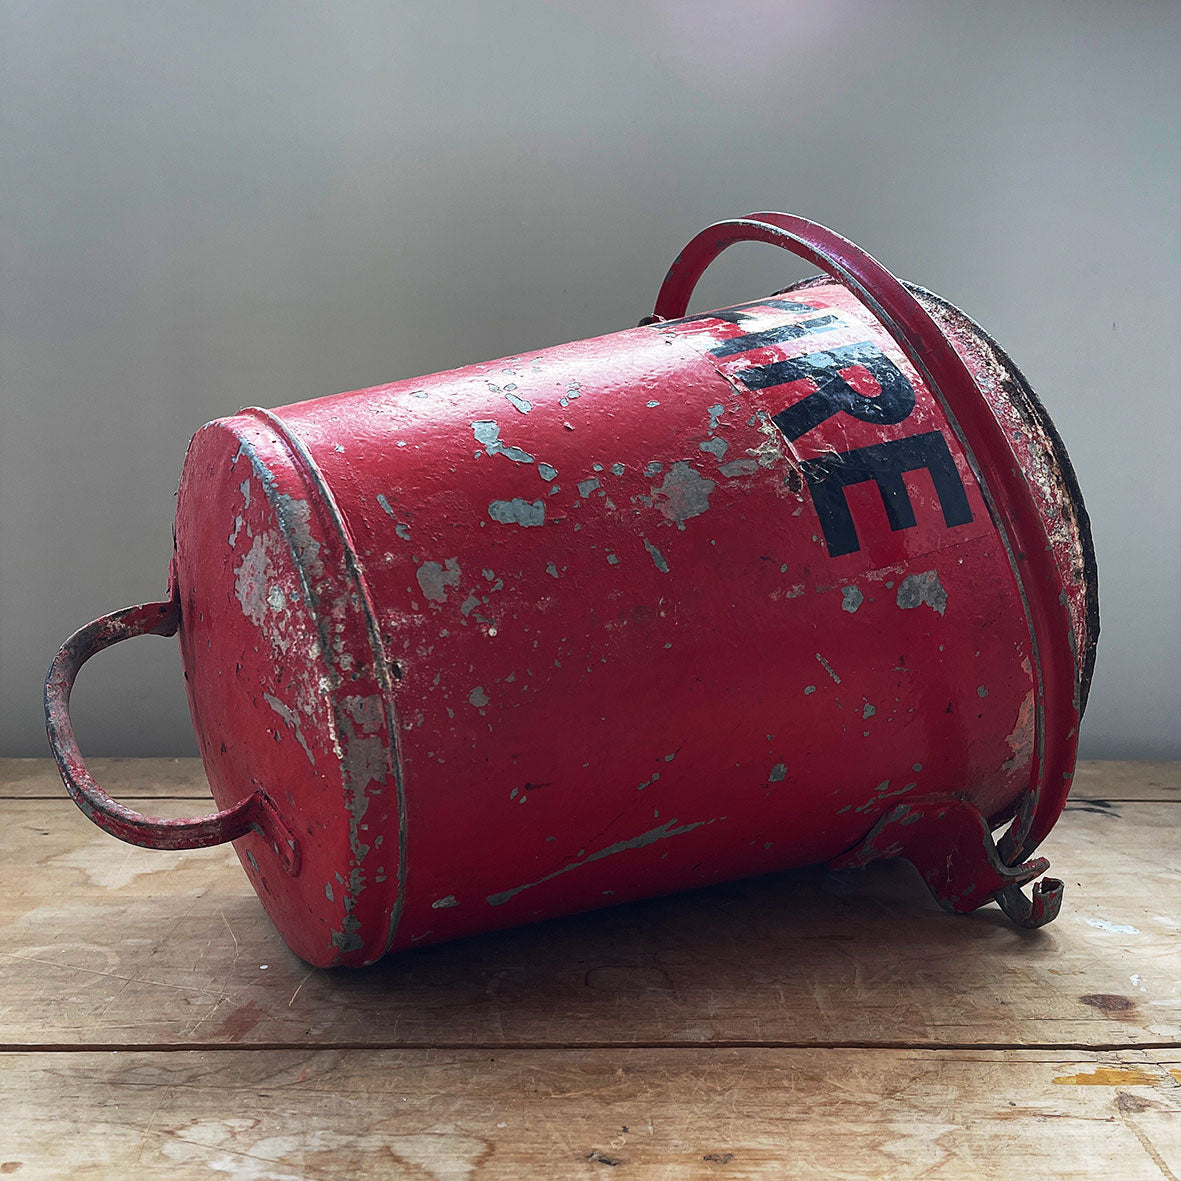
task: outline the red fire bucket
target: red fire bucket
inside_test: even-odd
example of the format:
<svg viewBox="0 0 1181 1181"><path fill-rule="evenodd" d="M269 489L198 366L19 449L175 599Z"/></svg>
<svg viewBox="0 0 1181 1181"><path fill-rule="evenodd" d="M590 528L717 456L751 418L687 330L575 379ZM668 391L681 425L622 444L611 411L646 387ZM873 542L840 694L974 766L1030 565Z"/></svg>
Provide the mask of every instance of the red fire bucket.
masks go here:
<svg viewBox="0 0 1181 1181"><path fill-rule="evenodd" d="M1048 867L1031 856L1063 809L1098 635L1095 571L1086 515L1063 445L1027 384L998 346L955 307L899 280L843 237L798 217L764 213L714 225L691 241L668 274L652 315L636 329L404 382L212 421L192 438L181 478L168 599L108 614L72 636L52 663L45 691L49 738L70 795L98 826L131 844L175 850L232 841L263 904L289 946L313 965L368 964L391 950L816 861L851 867L888 855L910 858L944 906L963 913L995 899L1018 924L1039 926L1057 913L1062 883L1044 878L1027 898L1020 890ZM71 731L68 696L80 664L107 645L143 633L179 636L191 713L218 813L190 821L147 818L111 800L88 774ZM826 272L777 295L707 314L684 315L695 280L722 248L745 239L783 246Z"/></svg>

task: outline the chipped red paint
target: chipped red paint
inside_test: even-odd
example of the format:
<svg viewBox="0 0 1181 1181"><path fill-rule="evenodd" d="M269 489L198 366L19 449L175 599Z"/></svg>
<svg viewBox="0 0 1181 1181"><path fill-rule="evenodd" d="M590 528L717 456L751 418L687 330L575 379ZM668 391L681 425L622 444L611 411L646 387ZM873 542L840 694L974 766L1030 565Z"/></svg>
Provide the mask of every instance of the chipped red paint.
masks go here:
<svg viewBox="0 0 1181 1181"><path fill-rule="evenodd" d="M1052 919L1061 889L1047 878L1027 900L1019 889L1047 868L1028 857L1062 810L1097 631L1094 571L1085 513L1060 441L1019 373L981 329L934 295L904 286L845 240L799 219L762 213L704 231L675 264L648 326L410 381L215 421L194 436L181 478L170 602L125 610L85 628L58 654L46 689L51 741L74 799L106 831L137 844L177 848L232 839L270 916L291 947L312 964L368 964L388 951L791 865L908 856L947 908L968 911L994 898L1023 926ZM219 814L194 821L152 821L114 803L88 777L69 728L68 690L83 660L128 634L178 634L195 728ZM696 276L721 247L746 237L789 246L834 274L733 310L680 318ZM1015 816L1012 834L994 845L992 831Z"/></svg>

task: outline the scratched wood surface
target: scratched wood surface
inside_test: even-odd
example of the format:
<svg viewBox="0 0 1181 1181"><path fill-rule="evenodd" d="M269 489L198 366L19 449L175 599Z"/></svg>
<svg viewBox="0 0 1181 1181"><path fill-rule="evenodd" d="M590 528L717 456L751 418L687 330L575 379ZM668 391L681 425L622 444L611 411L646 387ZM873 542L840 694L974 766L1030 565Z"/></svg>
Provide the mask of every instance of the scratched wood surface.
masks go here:
<svg viewBox="0 0 1181 1181"><path fill-rule="evenodd" d="M1048 1176L1181 1177L1181 767L1176 764L1085 764L1073 800L1043 850L1068 885L1062 917L1040 933L1017 932L991 908L966 919L943 915L904 863L837 875L811 868L404 954L363 972L311 970L283 949L230 852L155 853L122 845L91 827L64 796L50 762L1 760L0 785L0 1173L20 1176L551 1177L1009 1176L1019 1166ZM99 778L136 805L170 816L196 812L205 787L196 760L94 760Z"/></svg>
<svg viewBox="0 0 1181 1181"><path fill-rule="evenodd" d="M1067 1052L783 1050L751 1049L484 1051L285 1051L98 1054L0 1054L0 1083L11 1097L0 1153L18 1176L320 1178L627 1178L1010 1178L1014 1176L1158 1181L1181 1174L1181 1056L1135 1051L1113 1054Z"/></svg>

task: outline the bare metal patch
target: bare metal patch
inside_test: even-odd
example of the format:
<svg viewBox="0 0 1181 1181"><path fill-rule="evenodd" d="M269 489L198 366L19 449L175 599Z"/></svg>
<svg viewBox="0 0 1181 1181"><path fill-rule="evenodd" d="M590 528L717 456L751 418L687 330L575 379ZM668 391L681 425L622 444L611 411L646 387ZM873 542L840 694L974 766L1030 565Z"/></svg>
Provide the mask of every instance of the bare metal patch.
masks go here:
<svg viewBox="0 0 1181 1181"><path fill-rule="evenodd" d="M545 520L545 503L541 500L530 502L520 498L490 502L488 511L491 519L503 524L515 524L525 527L542 526Z"/></svg>
<svg viewBox="0 0 1181 1181"><path fill-rule="evenodd" d="M256 626L260 626L266 614L270 580L273 571L268 551L268 534L258 534L254 538L250 549L235 571L235 593L244 613Z"/></svg>
<svg viewBox="0 0 1181 1181"><path fill-rule="evenodd" d="M897 606L902 609L913 609L925 603L941 617L945 613L947 601L947 593L941 582L937 571L932 570L907 576L899 585L896 596Z"/></svg>
<svg viewBox="0 0 1181 1181"><path fill-rule="evenodd" d="M512 446L506 447L499 438L500 428L494 420L483 420L471 423L475 440L482 444L489 455L502 455L514 462L528 464L534 462L534 458L518 447Z"/></svg>
<svg viewBox="0 0 1181 1181"><path fill-rule="evenodd" d="M310 763L315 764L315 758L301 730L300 719L296 711L287 706L271 694L264 692L263 696L269 706L283 721L292 732L308 758Z"/></svg>
<svg viewBox="0 0 1181 1181"><path fill-rule="evenodd" d="M490 906L500 906L509 901L519 893L549 881L582 866L628 850L642 848L661 840L690 832L713 821L700 821L678 826L675 818L662 825L630 839L621 841L576 860L536 880L502 892L489 895L486 899Z"/></svg>
<svg viewBox="0 0 1181 1181"><path fill-rule="evenodd" d="M659 549L645 538L643 541L645 547L658 571L665 573L669 573L669 568L668 563Z"/></svg>
<svg viewBox="0 0 1181 1181"><path fill-rule="evenodd" d="M662 486L651 488L659 511L668 519L674 521L680 530L684 528L684 521L705 513L710 507L710 494L716 485L714 481L702 476L685 459L675 463L665 476Z"/></svg>
<svg viewBox="0 0 1181 1181"><path fill-rule="evenodd" d="M720 467L721 474L728 478L732 478L754 474L758 469L758 462L753 459L736 459Z"/></svg>
<svg viewBox="0 0 1181 1181"><path fill-rule="evenodd" d="M416 572L417 580L426 598L431 601L442 602L446 599L447 587L459 585L461 573L456 556L446 559L445 568L437 562L424 562Z"/></svg>

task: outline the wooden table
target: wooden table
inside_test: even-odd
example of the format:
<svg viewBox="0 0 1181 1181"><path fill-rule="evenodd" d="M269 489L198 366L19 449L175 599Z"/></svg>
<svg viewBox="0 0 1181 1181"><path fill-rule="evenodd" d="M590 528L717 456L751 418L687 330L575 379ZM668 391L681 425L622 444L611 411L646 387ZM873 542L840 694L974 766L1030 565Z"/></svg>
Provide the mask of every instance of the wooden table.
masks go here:
<svg viewBox="0 0 1181 1181"><path fill-rule="evenodd" d="M90 826L66 798L49 761L0 759L0 1065L0 1177L581 1178L1105 1177L1114 1181L1181 1177L1181 791L1177 764L1091 763L1082 767L1070 806L1044 849L1068 887L1061 918L1040 932L1017 931L992 907L964 919L944 915L903 862L836 874L814 869L747 881L397 956L365 972L311 970L283 948L228 849L159 854L122 845ZM95 760L99 779L121 798L168 816L197 812L206 787L196 760Z"/></svg>

